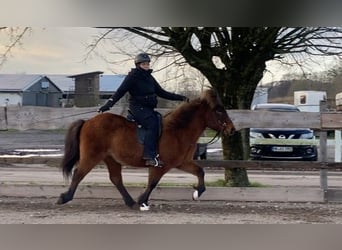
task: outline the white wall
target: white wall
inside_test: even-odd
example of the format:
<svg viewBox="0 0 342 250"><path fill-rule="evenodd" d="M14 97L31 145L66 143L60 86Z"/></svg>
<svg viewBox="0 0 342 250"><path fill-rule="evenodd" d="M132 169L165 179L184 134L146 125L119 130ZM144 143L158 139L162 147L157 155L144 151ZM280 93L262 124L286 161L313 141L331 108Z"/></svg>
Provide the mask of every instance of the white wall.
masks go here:
<svg viewBox="0 0 342 250"><path fill-rule="evenodd" d="M301 111L306 112L319 112L320 108L320 101L322 100L326 100L327 96L325 91L295 91L294 94L294 105L296 105Z"/></svg>
<svg viewBox="0 0 342 250"><path fill-rule="evenodd" d="M7 106L21 106L22 104L22 98L20 94L14 93L0 93L0 106L6 106L6 102L7 104Z"/></svg>

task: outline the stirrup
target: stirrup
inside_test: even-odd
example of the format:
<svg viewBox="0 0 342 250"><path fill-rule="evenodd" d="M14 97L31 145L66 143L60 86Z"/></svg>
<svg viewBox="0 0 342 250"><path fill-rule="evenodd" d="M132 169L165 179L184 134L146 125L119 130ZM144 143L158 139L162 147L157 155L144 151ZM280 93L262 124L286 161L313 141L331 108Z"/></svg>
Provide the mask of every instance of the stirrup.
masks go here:
<svg viewBox="0 0 342 250"><path fill-rule="evenodd" d="M146 160L145 165L149 166L158 167L162 167L162 166L164 163L158 159L159 155L159 154L153 159L148 159Z"/></svg>

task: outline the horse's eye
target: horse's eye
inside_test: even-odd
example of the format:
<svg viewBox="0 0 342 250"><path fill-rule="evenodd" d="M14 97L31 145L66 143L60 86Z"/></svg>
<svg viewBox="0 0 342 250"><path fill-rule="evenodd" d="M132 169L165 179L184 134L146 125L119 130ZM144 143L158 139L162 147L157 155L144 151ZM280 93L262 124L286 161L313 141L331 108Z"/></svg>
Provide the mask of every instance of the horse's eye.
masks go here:
<svg viewBox="0 0 342 250"><path fill-rule="evenodd" d="M222 112L217 110L216 111L215 110L216 114L221 116L222 114Z"/></svg>

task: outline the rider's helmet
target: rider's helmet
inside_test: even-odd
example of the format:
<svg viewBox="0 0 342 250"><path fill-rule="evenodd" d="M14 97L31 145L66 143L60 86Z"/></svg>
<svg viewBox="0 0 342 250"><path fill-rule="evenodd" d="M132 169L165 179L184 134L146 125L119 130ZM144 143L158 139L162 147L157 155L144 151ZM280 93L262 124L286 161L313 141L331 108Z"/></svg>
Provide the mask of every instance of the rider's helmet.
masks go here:
<svg viewBox="0 0 342 250"><path fill-rule="evenodd" d="M149 55L146 53L140 53L135 57L134 61L136 65L141 63L144 62L149 62L151 61Z"/></svg>

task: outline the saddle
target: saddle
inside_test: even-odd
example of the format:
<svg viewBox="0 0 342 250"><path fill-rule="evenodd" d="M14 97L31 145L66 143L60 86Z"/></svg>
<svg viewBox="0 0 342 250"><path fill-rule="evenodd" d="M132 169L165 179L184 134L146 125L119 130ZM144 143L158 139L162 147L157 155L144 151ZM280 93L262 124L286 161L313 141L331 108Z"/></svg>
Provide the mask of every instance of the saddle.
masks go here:
<svg viewBox="0 0 342 250"><path fill-rule="evenodd" d="M137 122L133 114L129 109L128 112L126 119L131 122L134 122L137 126L137 135L138 141L139 143L144 145L146 132L147 129ZM162 116L159 112L155 111L153 111L157 114L158 120L158 134L160 138L162 131Z"/></svg>

